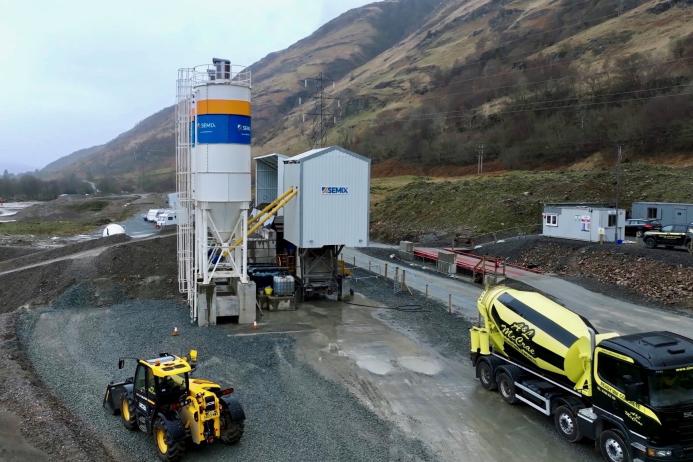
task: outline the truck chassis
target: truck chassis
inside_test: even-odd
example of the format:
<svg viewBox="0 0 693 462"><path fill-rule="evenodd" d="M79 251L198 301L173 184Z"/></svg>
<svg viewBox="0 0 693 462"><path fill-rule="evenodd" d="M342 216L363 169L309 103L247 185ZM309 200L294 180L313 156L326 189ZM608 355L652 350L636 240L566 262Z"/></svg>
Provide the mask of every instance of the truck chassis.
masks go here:
<svg viewBox="0 0 693 462"><path fill-rule="evenodd" d="M505 402L512 405L520 402L553 419L555 428L561 437L571 443L577 443L586 438L595 442L604 460L612 462L644 462L666 460L693 460L688 458L679 459L647 457L647 438L627 428L621 418L598 407L574 390L528 367L491 351L490 355L472 353L471 358L482 387L490 391L497 390Z"/></svg>

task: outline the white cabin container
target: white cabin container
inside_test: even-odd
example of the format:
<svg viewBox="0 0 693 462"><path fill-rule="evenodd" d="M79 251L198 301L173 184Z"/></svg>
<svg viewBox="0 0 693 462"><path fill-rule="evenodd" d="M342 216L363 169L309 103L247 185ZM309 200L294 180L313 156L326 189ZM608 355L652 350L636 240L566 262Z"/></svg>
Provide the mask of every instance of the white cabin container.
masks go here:
<svg viewBox="0 0 693 462"><path fill-rule="evenodd" d="M369 238L369 221L370 159L337 146L315 149L284 160L284 188L298 187L298 196L284 207L284 238L300 248L318 248L330 245L343 245L353 247L367 246Z"/></svg>

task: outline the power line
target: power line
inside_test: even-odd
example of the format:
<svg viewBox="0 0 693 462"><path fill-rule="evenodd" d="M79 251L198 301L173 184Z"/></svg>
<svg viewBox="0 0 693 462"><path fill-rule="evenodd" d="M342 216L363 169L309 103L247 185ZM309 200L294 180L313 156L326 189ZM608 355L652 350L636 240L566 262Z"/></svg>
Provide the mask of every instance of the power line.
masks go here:
<svg viewBox="0 0 693 462"><path fill-rule="evenodd" d="M534 108L528 108L517 110L497 111L490 114L494 115L514 114L528 112L540 112L548 110L562 110L579 108L605 104L620 103L630 103L665 97L684 96L693 94L693 92L679 92L681 93L648 96L648 97L617 99L606 101L592 102L576 104ZM478 111L478 107L468 111L445 111L429 113L419 116L415 116L399 119L382 120L387 118L381 117L363 120L347 126L353 127L370 122L370 126L378 126L387 124L436 119L442 117L443 120L449 120L470 117L468 112ZM553 102L550 100L542 103L547 104ZM554 100L559 103L562 100ZM464 114L458 114L462 112L467 112ZM472 117L478 115L473 113ZM453 115L447 116L449 114Z"/></svg>
<svg viewBox="0 0 693 462"><path fill-rule="evenodd" d="M337 107L340 108L340 100L326 95L325 87L325 83L331 81L334 89L334 83L325 73L321 72L318 76L303 79L304 87L308 88L309 82L315 84L316 90L312 98L314 106L312 111L303 114L301 123L305 123L305 115L313 117L313 122L310 136L311 140L311 144L313 148L324 147L329 122L328 119L333 119L333 125L336 125L336 112L329 111L329 105L336 100ZM299 97L299 105L303 102Z"/></svg>

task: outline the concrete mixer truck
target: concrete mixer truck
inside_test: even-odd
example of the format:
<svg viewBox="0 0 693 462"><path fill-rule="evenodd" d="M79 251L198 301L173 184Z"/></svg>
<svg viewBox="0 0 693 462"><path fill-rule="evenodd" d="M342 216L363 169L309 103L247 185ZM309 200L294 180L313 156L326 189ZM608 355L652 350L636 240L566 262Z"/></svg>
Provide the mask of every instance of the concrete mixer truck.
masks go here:
<svg viewBox="0 0 693 462"><path fill-rule="evenodd" d="M538 293L514 290L504 286L487 288L478 299L479 324L471 328L471 358L481 385L488 390L498 390L503 400L510 404L522 403L553 419L557 432L566 440L574 443L586 438L595 441L604 460L610 462L665 461L693 461L693 340L671 332L652 332L624 335L613 333L599 333L585 318Z"/></svg>

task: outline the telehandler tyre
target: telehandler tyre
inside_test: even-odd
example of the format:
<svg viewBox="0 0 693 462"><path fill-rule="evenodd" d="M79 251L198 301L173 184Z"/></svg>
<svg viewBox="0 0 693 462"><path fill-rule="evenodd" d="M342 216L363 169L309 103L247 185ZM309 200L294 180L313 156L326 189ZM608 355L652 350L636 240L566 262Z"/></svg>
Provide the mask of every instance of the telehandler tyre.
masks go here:
<svg viewBox="0 0 693 462"><path fill-rule="evenodd" d="M224 409L220 416L221 434L220 438L223 443L229 445L233 445L239 442L244 432L244 422L234 422L231 418L231 416L228 410Z"/></svg>
<svg viewBox="0 0 693 462"><path fill-rule="evenodd" d="M180 439L176 440L170 433L166 425L161 419L157 419L154 424L153 429L154 440L159 459L166 462L175 462L180 460L184 453L186 445L184 439Z"/></svg>
<svg viewBox="0 0 693 462"><path fill-rule="evenodd" d="M131 431L135 431L138 429L136 419L134 403L124 394L121 399L121 403L120 410L121 420L125 428Z"/></svg>

